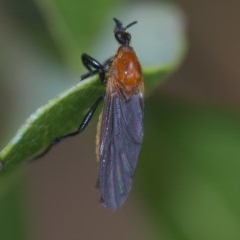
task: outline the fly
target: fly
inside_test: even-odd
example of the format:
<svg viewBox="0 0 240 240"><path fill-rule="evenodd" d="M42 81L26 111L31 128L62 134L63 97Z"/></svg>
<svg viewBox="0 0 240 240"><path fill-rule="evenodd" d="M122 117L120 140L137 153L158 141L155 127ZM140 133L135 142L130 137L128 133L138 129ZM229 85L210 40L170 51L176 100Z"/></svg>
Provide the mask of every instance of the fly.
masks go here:
<svg viewBox="0 0 240 240"><path fill-rule="evenodd" d="M101 196L101 201L102 205L113 210L119 209L124 203L132 187L132 181L143 139L143 96L144 88L143 77L140 64L134 51L130 45L131 35L126 30L138 21L131 22L125 28L120 21L114 18L115 24L114 34L117 41L120 45L114 57L108 60L103 65L86 53L82 54L82 62L89 72L81 76L81 81L93 75L98 74L102 83L107 85L105 94L99 97L88 111L78 129L74 132L56 139L52 143L45 152L36 157L39 158L47 153L53 145L70 136L76 135L83 131L90 121L100 102L104 101L103 110L99 120L96 139L96 153L99 164L99 179L98 184Z"/></svg>

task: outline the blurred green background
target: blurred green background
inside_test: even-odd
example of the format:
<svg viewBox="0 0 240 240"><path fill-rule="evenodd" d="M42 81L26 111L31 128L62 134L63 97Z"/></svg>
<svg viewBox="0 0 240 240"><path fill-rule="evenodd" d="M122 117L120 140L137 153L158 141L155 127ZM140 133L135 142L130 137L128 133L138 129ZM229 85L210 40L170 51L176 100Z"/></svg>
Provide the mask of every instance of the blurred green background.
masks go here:
<svg viewBox="0 0 240 240"><path fill-rule="evenodd" d="M112 17L119 17L125 23L135 20L140 21L136 28L132 28L133 44L143 65L148 66L166 62L179 41L174 34L183 32L185 27L189 45L185 60L177 71L146 98L145 111L145 135L143 147L136 172L133 189L124 207L114 214L98 204L99 194L95 187L97 176L97 165L95 161L95 146L96 118L83 134L59 144L43 159L25 166L17 180L8 184L4 181L0 186L0 229L2 239L33 239L37 240L56 239L164 239L168 240L183 239L195 240L206 239L240 239L240 209L239 205L240 161L240 91L238 58L240 34L238 30L240 21L239 4L235 1L206 1L177 0L173 5L166 1L115 1L104 0L96 1L56 0L52 1L28 0L1 0L0 5L0 110L1 114L0 123L1 136L0 143L2 147L6 144L30 113L60 92L78 81L80 73L84 71L80 59L81 52L87 52L101 61L112 55L117 46L108 44L115 41L112 35ZM166 13L172 21L166 21L166 35L173 34L173 41L166 40L165 35L155 39L150 35L158 31L158 22ZM151 26L146 25L146 20L152 21ZM159 51L155 50L159 40Z"/></svg>

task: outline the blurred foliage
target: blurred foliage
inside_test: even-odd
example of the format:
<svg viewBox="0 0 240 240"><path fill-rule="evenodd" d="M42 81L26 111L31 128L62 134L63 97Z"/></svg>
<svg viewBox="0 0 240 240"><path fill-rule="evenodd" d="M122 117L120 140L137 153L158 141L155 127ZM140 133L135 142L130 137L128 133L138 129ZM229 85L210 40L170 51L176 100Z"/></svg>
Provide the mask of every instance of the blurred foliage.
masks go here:
<svg viewBox="0 0 240 240"><path fill-rule="evenodd" d="M239 186L240 178L239 172L240 166L240 124L240 113L236 111L217 107L196 106L182 103L177 103L168 99L156 99L147 100L145 117L146 121L144 145L137 173L139 191L144 197L159 227L159 234L165 232L165 239L235 239L240 239L240 208L239 204L240 198Z"/></svg>
<svg viewBox="0 0 240 240"><path fill-rule="evenodd" d="M3 195L1 193L0 204L0 221L1 239L12 240L16 239L21 240L25 240L27 235L26 224L26 219L22 216L26 216L23 200L24 200L23 195L23 179L24 178L20 177L18 183L13 184L7 191L5 191Z"/></svg>

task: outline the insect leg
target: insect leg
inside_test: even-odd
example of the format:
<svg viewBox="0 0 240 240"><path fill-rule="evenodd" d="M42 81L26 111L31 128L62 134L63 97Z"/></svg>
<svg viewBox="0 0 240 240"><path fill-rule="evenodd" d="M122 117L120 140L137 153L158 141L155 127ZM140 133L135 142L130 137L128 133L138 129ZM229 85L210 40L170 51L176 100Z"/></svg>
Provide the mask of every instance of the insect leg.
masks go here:
<svg viewBox="0 0 240 240"><path fill-rule="evenodd" d="M73 136L81 132L86 128L92 117L95 111L100 103L104 98L105 94L102 95L97 99L93 105L89 110L85 116L78 129L75 133L69 134L69 136Z"/></svg>
<svg viewBox="0 0 240 240"><path fill-rule="evenodd" d="M45 150L41 153L32 159L32 160L36 160L42 157L48 153L54 145L58 144L61 141L69 137L75 136L76 135L80 133L86 128L92 117L95 111L102 100L103 100L104 96L105 95L101 95L95 102L91 108L89 110L85 116L83 120L77 130L71 133L69 133L63 136L57 138L53 140L47 148L46 150Z"/></svg>
<svg viewBox="0 0 240 240"><path fill-rule="evenodd" d="M88 55L89 54L83 53L81 57L83 65L89 70L89 72L81 76L81 80L83 80L95 74L99 74L99 77L102 82L104 82L105 78L105 71L106 71L104 66L95 59Z"/></svg>

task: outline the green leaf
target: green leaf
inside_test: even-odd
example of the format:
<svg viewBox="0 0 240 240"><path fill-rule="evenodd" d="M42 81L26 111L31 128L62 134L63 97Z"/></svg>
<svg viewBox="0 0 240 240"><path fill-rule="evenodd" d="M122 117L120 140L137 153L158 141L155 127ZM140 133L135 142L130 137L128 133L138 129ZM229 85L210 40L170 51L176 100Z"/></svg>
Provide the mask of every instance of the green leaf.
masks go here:
<svg viewBox="0 0 240 240"><path fill-rule="evenodd" d="M77 129L81 122L87 110L104 91L104 87L98 79L95 77L88 80L83 81L60 95L54 99L49 101L45 106L41 107L27 119L26 123L21 127L15 136L0 153L0 158L4 166L2 173L7 171L12 167L20 163L30 159L35 155L46 149L55 138L62 136ZM163 67L153 71L148 70L144 75L145 82L147 82L148 89L164 78L169 72L171 68Z"/></svg>

